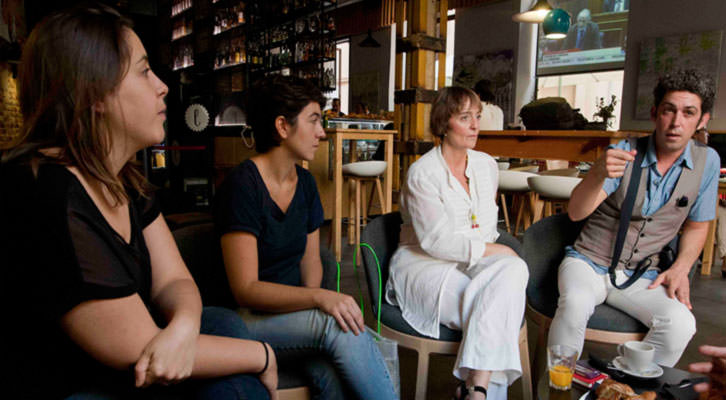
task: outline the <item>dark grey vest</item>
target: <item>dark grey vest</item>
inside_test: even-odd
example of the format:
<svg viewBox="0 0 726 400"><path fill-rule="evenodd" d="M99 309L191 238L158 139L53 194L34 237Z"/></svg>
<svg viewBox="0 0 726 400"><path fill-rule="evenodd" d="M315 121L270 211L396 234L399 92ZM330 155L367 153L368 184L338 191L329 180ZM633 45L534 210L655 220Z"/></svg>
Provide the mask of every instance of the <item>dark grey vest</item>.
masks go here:
<svg viewBox="0 0 726 400"><path fill-rule="evenodd" d="M657 269L659 251L675 237L686 218L698 195L707 155L707 146L691 139L690 151L694 165L693 169L684 167L671 195L666 203L653 214L647 217L642 215L642 209L648 185L649 168L642 168L638 193L634 204L633 213L627 232L617 269L634 269L640 261L650 256L654 259L649 269ZM619 224L620 212L632 174L632 162L627 167L618 189L609 196L592 214L587 221L574 245L575 249L597 264L610 267ZM677 207L677 200L687 196L688 204L683 207ZM636 140L631 138L631 149L636 147Z"/></svg>

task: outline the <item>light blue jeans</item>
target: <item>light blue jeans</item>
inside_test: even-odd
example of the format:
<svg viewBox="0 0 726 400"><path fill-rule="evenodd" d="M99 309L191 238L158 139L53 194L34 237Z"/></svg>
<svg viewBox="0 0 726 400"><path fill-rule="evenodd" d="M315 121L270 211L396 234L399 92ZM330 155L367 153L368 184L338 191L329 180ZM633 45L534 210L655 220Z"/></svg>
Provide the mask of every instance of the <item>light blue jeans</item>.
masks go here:
<svg viewBox="0 0 726 400"><path fill-rule="evenodd" d="M317 353L327 357L332 363L345 387L342 389L324 366L301 363L313 380L314 389L319 392L315 397L322 399L339 399L347 397L343 394L348 391L360 399L369 399L384 400L397 398L385 363L373 338L365 332L357 336L350 332L344 333L333 317L317 309L299 311L290 313L279 314L252 312L243 308L240 313L253 338L267 342L273 347L282 361L282 367L287 356L297 354L307 355Z"/></svg>

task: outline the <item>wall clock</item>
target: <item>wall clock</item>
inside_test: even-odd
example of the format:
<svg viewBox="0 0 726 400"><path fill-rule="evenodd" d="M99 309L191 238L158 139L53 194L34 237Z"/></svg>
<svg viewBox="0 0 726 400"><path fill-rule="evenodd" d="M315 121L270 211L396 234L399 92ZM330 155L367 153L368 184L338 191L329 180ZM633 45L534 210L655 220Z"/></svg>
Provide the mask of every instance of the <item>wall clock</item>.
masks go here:
<svg viewBox="0 0 726 400"><path fill-rule="evenodd" d="M185 112L185 122L188 128L196 132L200 132L207 128L209 124L210 118L209 113L206 108L202 104L195 103L188 106Z"/></svg>

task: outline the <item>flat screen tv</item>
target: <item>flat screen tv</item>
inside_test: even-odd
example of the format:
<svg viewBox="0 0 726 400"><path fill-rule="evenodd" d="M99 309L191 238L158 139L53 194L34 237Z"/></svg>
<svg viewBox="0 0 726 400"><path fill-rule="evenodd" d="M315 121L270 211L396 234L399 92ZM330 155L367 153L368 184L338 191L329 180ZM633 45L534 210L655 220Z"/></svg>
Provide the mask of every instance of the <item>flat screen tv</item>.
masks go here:
<svg viewBox="0 0 726 400"><path fill-rule="evenodd" d="M537 60L537 75L541 76L559 74L620 69L624 67L627 30L629 0L550 0L550 4L554 7L563 9L571 15L571 21L570 28L565 39L546 39L540 25Z"/></svg>

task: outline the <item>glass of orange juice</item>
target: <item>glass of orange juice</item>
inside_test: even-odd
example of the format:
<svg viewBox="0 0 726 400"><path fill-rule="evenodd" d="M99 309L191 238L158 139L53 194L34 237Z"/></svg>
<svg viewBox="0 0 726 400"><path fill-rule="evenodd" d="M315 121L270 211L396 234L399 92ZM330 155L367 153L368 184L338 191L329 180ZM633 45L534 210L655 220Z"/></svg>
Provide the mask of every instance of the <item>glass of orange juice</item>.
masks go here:
<svg viewBox="0 0 726 400"><path fill-rule="evenodd" d="M578 351L571 347L563 345L552 345L548 347L548 360L549 382L550 387L560 390L569 390L571 387L573 373L575 369L575 364L578 355Z"/></svg>

